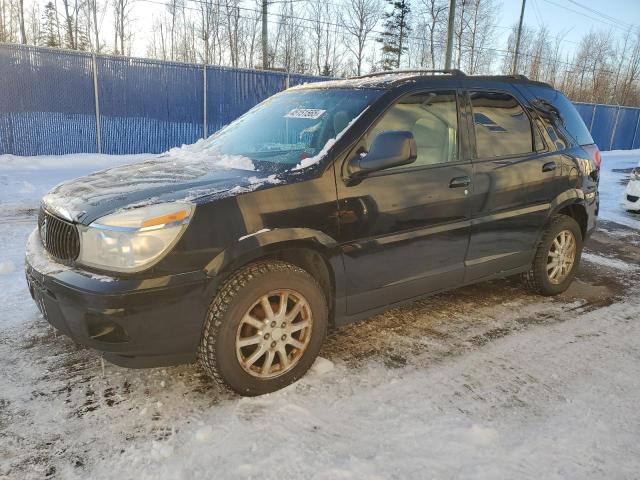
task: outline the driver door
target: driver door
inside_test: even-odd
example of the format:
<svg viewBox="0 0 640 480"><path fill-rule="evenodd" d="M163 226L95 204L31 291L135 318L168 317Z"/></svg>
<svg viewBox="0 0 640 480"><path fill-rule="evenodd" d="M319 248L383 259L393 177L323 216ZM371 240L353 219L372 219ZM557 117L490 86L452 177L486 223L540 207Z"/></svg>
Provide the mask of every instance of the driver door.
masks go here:
<svg viewBox="0 0 640 480"><path fill-rule="evenodd" d="M413 132L418 154L414 163L371 173L354 185L338 180L340 239L347 279L347 314L354 314L460 284L464 276L464 261L470 234L470 196L472 168L467 155L461 155L459 130L460 104L456 91L452 89L409 94L396 101L376 122L347 159L366 151L378 133L389 130L407 130Z"/></svg>

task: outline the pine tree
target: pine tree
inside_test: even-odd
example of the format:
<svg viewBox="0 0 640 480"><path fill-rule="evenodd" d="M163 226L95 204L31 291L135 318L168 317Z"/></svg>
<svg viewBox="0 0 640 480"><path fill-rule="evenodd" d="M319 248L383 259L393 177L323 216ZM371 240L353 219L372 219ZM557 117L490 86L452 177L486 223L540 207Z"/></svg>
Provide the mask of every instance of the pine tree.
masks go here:
<svg viewBox="0 0 640 480"><path fill-rule="evenodd" d="M388 4L392 7L391 11L383 13L384 23L384 30L378 40L382 45L382 57L381 68L384 70L390 70L400 67L402 55L407 49L407 38L411 30L408 23L410 11L409 0L386 0Z"/></svg>
<svg viewBox="0 0 640 480"><path fill-rule="evenodd" d="M40 45L51 47L58 47L60 46L57 33L57 11L53 2L48 2L45 6L42 18L41 36L39 40Z"/></svg>

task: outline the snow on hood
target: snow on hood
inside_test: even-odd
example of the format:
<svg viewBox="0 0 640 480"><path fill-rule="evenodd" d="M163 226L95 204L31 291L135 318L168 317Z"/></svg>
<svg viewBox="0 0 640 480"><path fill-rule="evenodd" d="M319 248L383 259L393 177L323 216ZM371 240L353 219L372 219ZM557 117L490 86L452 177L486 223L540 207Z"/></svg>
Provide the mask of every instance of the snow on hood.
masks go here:
<svg viewBox="0 0 640 480"><path fill-rule="evenodd" d="M196 201L201 198L228 192L232 195L252 190L266 183L278 183L274 175L268 176L255 171L254 166L250 159L239 155L224 155L208 149L205 139L194 144L173 149L145 162L121 166L101 171L57 185L42 200L44 207L69 220L84 223L89 223L97 218L122 208L128 208L166 201Z"/></svg>

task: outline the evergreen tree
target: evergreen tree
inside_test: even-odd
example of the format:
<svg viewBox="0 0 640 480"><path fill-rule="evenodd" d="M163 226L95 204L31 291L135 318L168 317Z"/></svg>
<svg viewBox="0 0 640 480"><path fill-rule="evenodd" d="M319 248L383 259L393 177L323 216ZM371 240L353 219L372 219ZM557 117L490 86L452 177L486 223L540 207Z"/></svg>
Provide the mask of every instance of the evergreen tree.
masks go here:
<svg viewBox="0 0 640 480"><path fill-rule="evenodd" d="M407 38L411 30L408 23L410 10L409 0L386 0L391 7L391 11L383 13L384 25L384 30L378 40L382 45L382 59L381 66L383 70L390 70L400 67L402 54L407 50Z"/></svg>
<svg viewBox="0 0 640 480"><path fill-rule="evenodd" d="M58 47L60 46L57 33L57 11L54 4L50 1L45 6L42 18L41 36L39 40L40 45L51 47Z"/></svg>

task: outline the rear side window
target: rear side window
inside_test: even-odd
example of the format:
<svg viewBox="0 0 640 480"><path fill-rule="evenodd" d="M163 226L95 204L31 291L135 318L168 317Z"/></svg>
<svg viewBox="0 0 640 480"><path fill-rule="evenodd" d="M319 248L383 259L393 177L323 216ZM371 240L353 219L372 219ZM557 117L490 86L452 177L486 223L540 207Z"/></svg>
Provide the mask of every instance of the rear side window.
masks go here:
<svg viewBox="0 0 640 480"><path fill-rule="evenodd" d="M533 152L533 140L531 124L529 118L515 98L507 93L499 92L470 92L470 99L472 108L476 142L477 158L490 158L519 155Z"/></svg>
<svg viewBox="0 0 640 480"><path fill-rule="evenodd" d="M560 116L561 125L572 138L580 145L594 144L594 142L590 133L582 118L572 103L560 92L551 88L545 87L539 87L527 86L531 90L536 98L540 99L547 103L552 105L559 112Z"/></svg>

